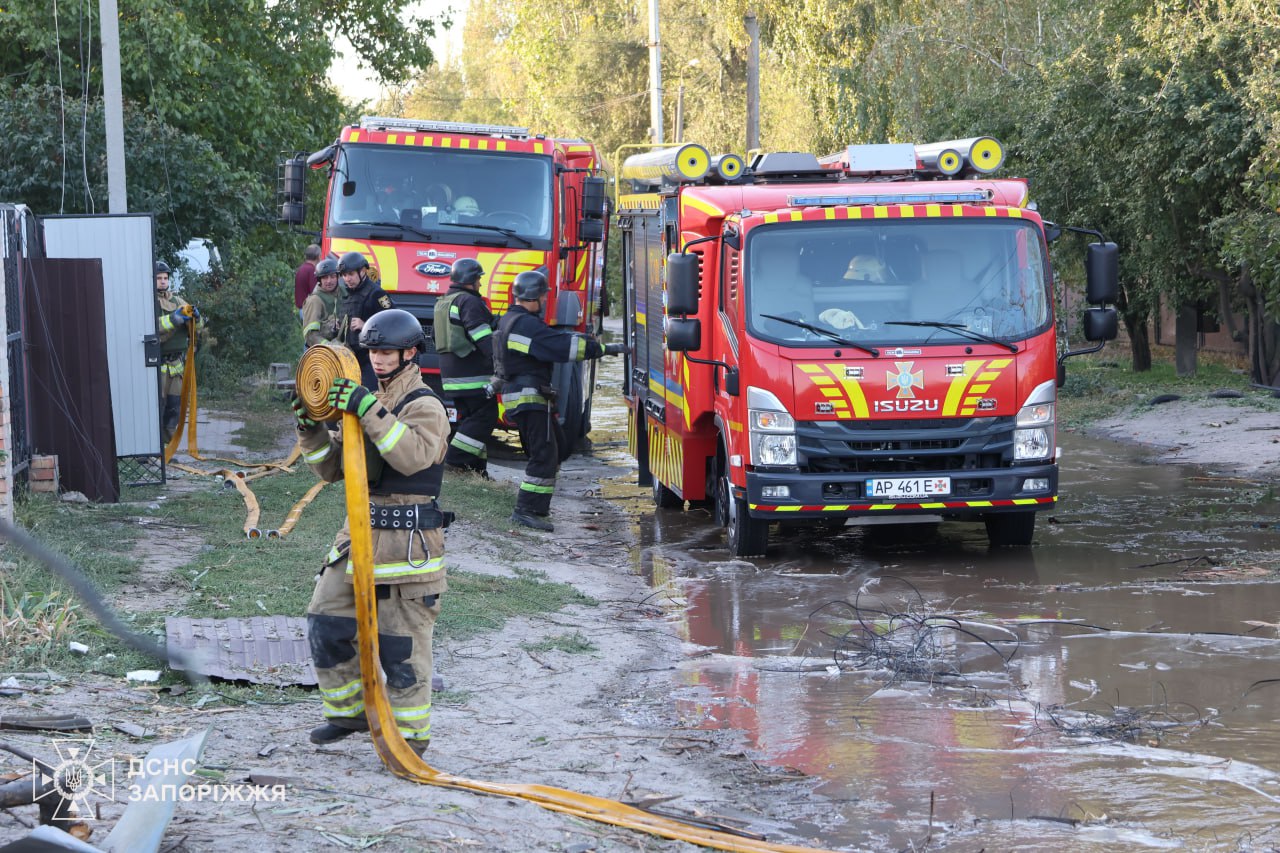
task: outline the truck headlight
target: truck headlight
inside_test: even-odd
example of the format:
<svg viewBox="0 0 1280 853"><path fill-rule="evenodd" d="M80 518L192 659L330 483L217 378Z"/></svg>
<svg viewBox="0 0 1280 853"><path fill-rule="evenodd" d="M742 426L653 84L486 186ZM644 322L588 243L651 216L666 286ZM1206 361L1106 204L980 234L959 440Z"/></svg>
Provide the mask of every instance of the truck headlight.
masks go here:
<svg viewBox="0 0 1280 853"><path fill-rule="evenodd" d="M1014 435L1014 459L1018 461L1050 458L1053 454L1054 448L1053 436L1055 424L1053 403L1043 402L1024 406L1018 413Z"/></svg>
<svg viewBox="0 0 1280 853"><path fill-rule="evenodd" d="M797 464L797 447L794 418L783 407L773 394L755 388L748 388L748 403L771 406L768 408L748 408L748 423L752 464L766 466L793 466Z"/></svg>

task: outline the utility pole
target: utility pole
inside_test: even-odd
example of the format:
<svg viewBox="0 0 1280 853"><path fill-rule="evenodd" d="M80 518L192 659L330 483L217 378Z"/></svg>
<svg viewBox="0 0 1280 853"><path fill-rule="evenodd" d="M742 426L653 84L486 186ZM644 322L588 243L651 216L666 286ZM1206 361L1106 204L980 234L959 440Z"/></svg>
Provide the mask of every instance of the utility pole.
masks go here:
<svg viewBox="0 0 1280 853"><path fill-rule="evenodd" d="M743 18L749 40L747 62L747 78L746 82L747 104L746 129L746 149L749 151L760 148L760 99L759 76L759 27L758 20L754 11L749 10Z"/></svg>
<svg viewBox="0 0 1280 853"><path fill-rule="evenodd" d="M649 0L649 43L650 65L650 83L651 141L655 143L663 143L663 96L661 70L661 51L659 33L659 0Z"/></svg>
<svg viewBox="0 0 1280 853"><path fill-rule="evenodd" d="M109 209L110 214L127 214L126 168L125 164L118 14L116 0L99 0L99 6L103 62L103 86Z"/></svg>

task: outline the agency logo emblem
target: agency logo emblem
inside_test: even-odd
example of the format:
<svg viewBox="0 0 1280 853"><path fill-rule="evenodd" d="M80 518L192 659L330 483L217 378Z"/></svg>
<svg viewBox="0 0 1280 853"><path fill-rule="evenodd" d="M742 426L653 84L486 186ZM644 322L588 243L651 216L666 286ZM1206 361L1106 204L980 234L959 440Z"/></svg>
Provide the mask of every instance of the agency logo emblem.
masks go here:
<svg viewBox="0 0 1280 853"><path fill-rule="evenodd" d="M915 399L914 389L924 389L923 370L913 371L914 361L903 362L894 362L898 372L887 371L886 376L886 389L897 389L897 399Z"/></svg>
<svg viewBox="0 0 1280 853"><path fill-rule="evenodd" d="M33 760L33 798L37 801L56 795L69 803L65 813L61 810L55 815L54 820L86 821L95 819L91 805L95 798L110 801L115 798L115 775L114 760L110 758L100 761L93 754L95 741L91 739L71 739L52 742L60 762L51 768Z"/></svg>

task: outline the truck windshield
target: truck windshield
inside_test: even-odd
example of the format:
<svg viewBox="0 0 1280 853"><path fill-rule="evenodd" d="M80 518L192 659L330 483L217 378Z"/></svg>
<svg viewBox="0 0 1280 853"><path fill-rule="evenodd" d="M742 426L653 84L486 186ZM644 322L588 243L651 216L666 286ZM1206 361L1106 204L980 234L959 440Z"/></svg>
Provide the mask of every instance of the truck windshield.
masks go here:
<svg viewBox="0 0 1280 853"><path fill-rule="evenodd" d="M760 337L794 346L831 346L829 338L763 315L793 319L836 332L842 337L866 346L971 342L977 335L1005 342L1021 341L1048 328L1050 321L1049 282L1043 242L1036 226L1020 219L970 218L818 222L808 221L759 226L749 234L744 258L746 305L750 331Z"/></svg>
<svg viewBox="0 0 1280 853"><path fill-rule="evenodd" d="M330 192L328 229L331 236L356 236L363 226L402 226L405 241L469 244L528 245L551 240L552 224L551 160L545 157L460 150L446 150L395 145L349 144L342 146Z"/></svg>

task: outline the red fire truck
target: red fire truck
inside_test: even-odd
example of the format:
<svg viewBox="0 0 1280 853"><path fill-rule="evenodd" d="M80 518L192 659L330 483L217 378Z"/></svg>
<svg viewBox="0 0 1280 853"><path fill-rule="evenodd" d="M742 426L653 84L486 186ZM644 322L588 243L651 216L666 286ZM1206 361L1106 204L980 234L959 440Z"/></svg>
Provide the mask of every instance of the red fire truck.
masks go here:
<svg viewBox="0 0 1280 853"><path fill-rule="evenodd" d="M309 156L286 159L281 180L281 220L300 225L304 218L305 168L328 168L330 177L320 237L322 250L340 255L352 250L364 252L396 306L408 310L421 320L430 346L420 360L425 379L440 391L438 358L432 345L433 305L448 290L453 263L472 257L486 270L479 289L496 315L511 305L511 285L518 272L542 268L551 286L546 313L547 323L583 331L598 328L604 267L601 249L606 227L604 184L595 147L588 142L532 135L527 128L367 116L357 125L344 127L335 143ZM581 365L558 365L554 378L562 422L571 441L587 434L593 381Z"/></svg>
<svg viewBox="0 0 1280 853"><path fill-rule="evenodd" d="M933 145L859 145L821 159L811 154L768 153L755 156L748 168L733 155L713 159L697 144L628 157L621 170L617 222L623 233L626 339L630 348L624 391L629 407L629 446L659 508L708 501L735 557L764 554L771 522L805 522L839 527L852 518L918 522L952 519L984 522L992 545L1030 545L1037 511L1053 507L1059 486L1054 409L1065 357L1098 350L1117 333L1115 308L1093 307L1083 312L1084 337L1095 345L1069 352L1057 332L1047 243L1064 229L1042 220L1029 200L1026 180L989 177L1003 160L1003 148L988 136ZM1101 307L1117 297L1117 247L1095 232L1071 228L1098 237L1087 248L1087 301Z"/></svg>

